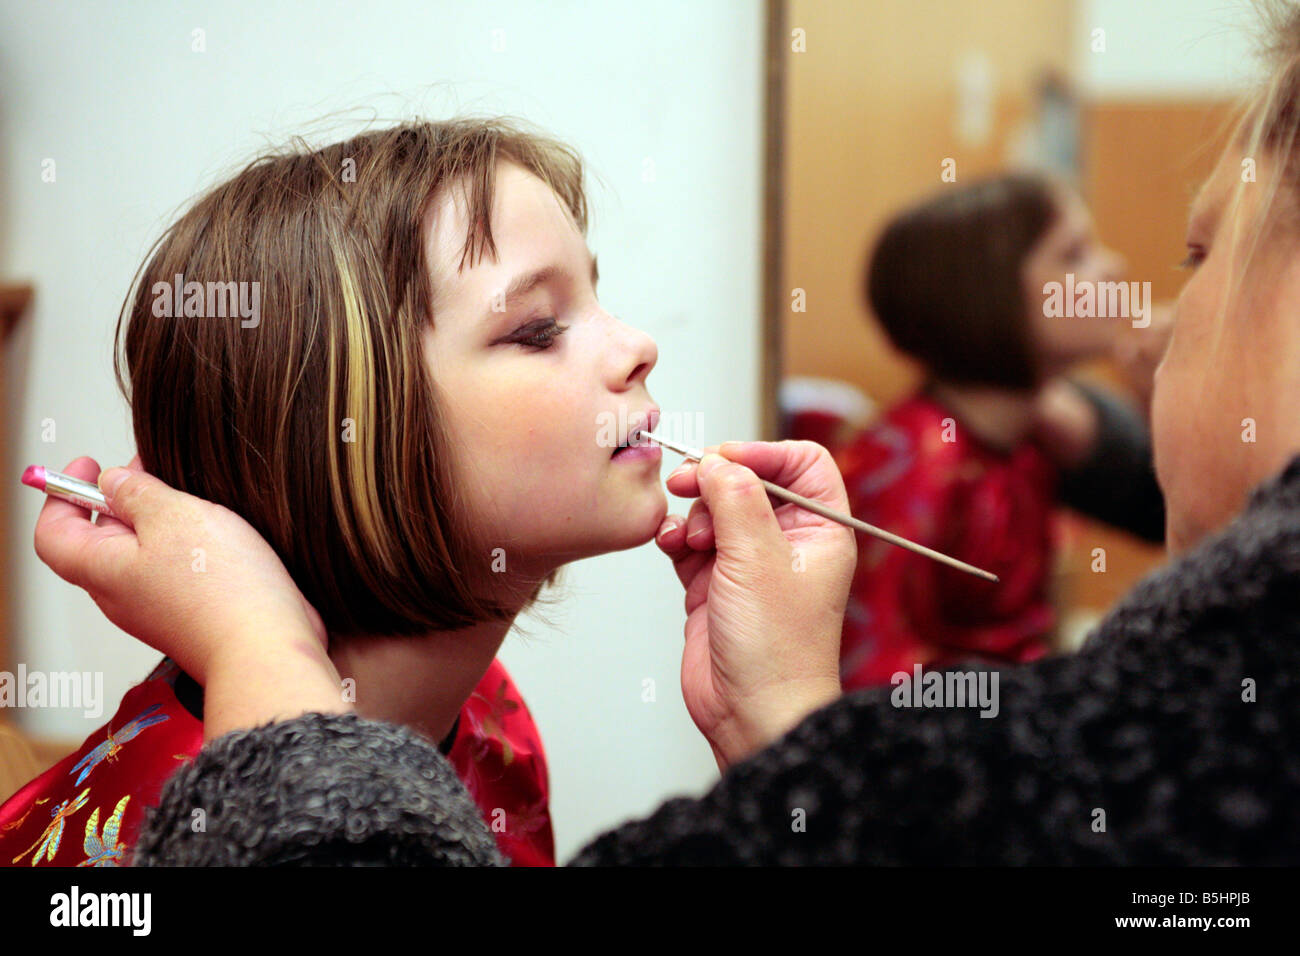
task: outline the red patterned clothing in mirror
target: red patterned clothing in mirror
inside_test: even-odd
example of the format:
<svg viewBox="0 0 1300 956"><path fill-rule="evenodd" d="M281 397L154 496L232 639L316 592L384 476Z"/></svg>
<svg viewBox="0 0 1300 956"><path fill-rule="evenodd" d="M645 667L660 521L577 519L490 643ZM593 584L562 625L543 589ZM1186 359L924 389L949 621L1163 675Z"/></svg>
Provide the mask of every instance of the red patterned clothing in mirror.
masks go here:
<svg viewBox="0 0 1300 956"><path fill-rule="evenodd" d="M1001 583L992 583L864 534L858 534L859 557L847 608L841 646L841 675L845 691L888 682L898 672L912 673L915 664L937 668L976 658L993 663L1026 662L1045 655L1056 618L1048 594L1055 542L1054 517L1057 469L1036 445L1026 442L1005 453L988 447L924 392L898 405L835 453L855 517L998 575Z"/></svg>

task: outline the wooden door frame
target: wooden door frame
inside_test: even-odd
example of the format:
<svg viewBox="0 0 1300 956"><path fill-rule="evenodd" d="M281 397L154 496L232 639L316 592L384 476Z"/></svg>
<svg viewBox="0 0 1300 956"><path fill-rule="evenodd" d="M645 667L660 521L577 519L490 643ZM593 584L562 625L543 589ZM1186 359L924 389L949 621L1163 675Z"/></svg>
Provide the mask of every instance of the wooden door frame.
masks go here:
<svg viewBox="0 0 1300 956"><path fill-rule="evenodd" d="M769 441L780 439L781 423L779 392L783 369L782 319L786 297L781 287L783 272L783 204L785 181L785 124L788 63L788 0L766 0L764 91L763 229L760 364L761 439Z"/></svg>

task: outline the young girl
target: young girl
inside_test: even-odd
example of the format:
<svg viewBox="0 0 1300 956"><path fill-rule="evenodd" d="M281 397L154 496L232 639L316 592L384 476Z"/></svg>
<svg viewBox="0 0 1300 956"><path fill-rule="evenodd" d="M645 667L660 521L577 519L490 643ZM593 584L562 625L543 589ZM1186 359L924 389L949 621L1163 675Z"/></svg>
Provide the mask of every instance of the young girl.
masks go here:
<svg viewBox="0 0 1300 956"><path fill-rule="evenodd" d="M581 160L570 148L503 120L403 124L325 147L264 156L199 199L161 238L138 277L118 330L140 464L170 485L238 512L269 542L320 619L347 699L358 712L411 727L441 745L480 808L504 855L518 864L554 864L545 757L537 728L496 653L511 625L568 561L648 543L666 515L658 448L625 448L634 429L658 418L645 381L658 359L654 341L605 312L596 298L597 264L585 241L587 216ZM202 691L178 666L167 660L126 696L113 719L66 759L19 791L0 810L0 863L99 865L126 862L143 812L168 776L202 747ZM190 571L206 574L208 557L195 546Z"/></svg>
<svg viewBox="0 0 1300 956"><path fill-rule="evenodd" d="M842 640L842 676L846 690L888 681L918 664L940 667L975 656L994 663L1030 661L1046 653L1055 620L1048 590L1053 554L1052 514L1060 491L1058 462L1038 440L1045 398L1060 397L1048 383L1075 362L1095 356L1110 346L1116 324L1128 318L1052 318L1044 307L1044 286L1072 274L1075 287L1118 280L1122 261L1095 238L1087 211L1074 192L1043 177L1007 174L946 192L899 215L886 227L872 254L863 288L867 302L896 346L922 364L927 375L921 388L836 452L855 516L999 574L995 585L863 535Z"/></svg>

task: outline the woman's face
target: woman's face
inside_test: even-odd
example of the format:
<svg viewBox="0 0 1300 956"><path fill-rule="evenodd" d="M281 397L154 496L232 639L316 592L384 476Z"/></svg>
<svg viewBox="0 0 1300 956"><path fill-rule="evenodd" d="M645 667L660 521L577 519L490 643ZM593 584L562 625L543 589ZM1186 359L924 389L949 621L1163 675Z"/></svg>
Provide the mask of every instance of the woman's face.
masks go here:
<svg viewBox="0 0 1300 956"><path fill-rule="evenodd" d="M1080 361L1094 357L1109 347L1116 331L1115 323L1125 319L1046 315L1044 285L1053 282L1066 286L1067 274L1073 274L1074 289L1083 288L1080 284L1120 281L1125 268L1124 260L1118 253L1102 244L1096 235L1090 214L1080 198L1070 189L1060 187L1055 190L1057 217L1026 258L1022 271L1038 361L1045 376L1049 377Z"/></svg>
<svg viewBox="0 0 1300 956"><path fill-rule="evenodd" d="M1156 472L1166 498L1169 550L1181 552L1231 520L1243 507L1251 489L1280 470L1300 448L1300 278L1300 261L1294 229L1274 227L1261 234L1252 262L1230 298L1229 280L1235 263L1240 270L1241 255L1234 256L1233 232L1249 237L1271 167L1263 157L1257 165L1257 183L1245 184L1235 215L1229 203L1240 176L1242 152L1229 150L1194 202L1187 231L1188 267L1192 272L1175 305L1173 335L1156 375L1152 411ZM1282 221L1289 214L1281 211L1274 221ZM1276 202L1284 203L1282 186Z"/></svg>
<svg viewBox="0 0 1300 956"><path fill-rule="evenodd" d="M667 512L658 445L611 457L631 428L658 414L645 383L658 358L651 337L621 322L602 308L596 296L596 265L582 234L559 198L544 182L518 165L502 161L496 171L491 226L498 257L486 254L472 267L457 271L469 223L461 190L443 190L430 209L425 234L434 290L433 325L424 332L425 354L452 438L462 506L469 509L486 562L503 556L506 570L540 577L567 561L639 545L652 539Z"/></svg>

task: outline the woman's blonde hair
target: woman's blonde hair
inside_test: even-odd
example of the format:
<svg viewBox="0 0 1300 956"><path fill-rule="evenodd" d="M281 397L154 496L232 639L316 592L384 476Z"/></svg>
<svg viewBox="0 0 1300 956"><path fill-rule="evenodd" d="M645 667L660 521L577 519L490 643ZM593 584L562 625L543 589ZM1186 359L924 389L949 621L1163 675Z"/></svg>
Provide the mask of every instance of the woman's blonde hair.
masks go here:
<svg viewBox="0 0 1300 956"><path fill-rule="evenodd" d="M446 188L464 189L470 223L458 269L496 251L490 224L495 169L499 160L515 161L551 186L585 235L588 220L581 159L570 147L505 119L461 118L443 122L408 122L313 150L298 138L291 148L266 154L198 199L155 243L124 304L115 339L115 372L130 405L142 467L174 487L228 507L248 520L275 549L331 634L414 634L509 618L518 608L492 597L491 552L477 539L457 493L456 470L435 384L421 359L420 330L433 321L434 291L420 226L435 197ZM256 323L223 308L200 316L173 314L171 288L194 282L208 289L252 289L261 311ZM551 575L527 600L534 602Z"/></svg>
<svg viewBox="0 0 1300 956"><path fill-rule="evenodd" d="M1293 0L1252 0L1260 22L1259 51L1266 73L1263 83L1246 93L1239 106L1226 150L1239 154L1243 170L1231 193L1222 221L1230 225L1232 232L1226 239L1231 249L1226 295L1221 305L1225 313L1237 296L1257 247L1271 227L1284 224L1294 227L1300 206L1300 155L1296 154L1297 136L1300 131L1300 5ZM1254 215L1249 223L1241 214L1246 189L1262 190ZM1258 160L1265 155L1270 159L1268 177L1257 183ZM1220 332L1227 326L1222 320L1218 325Z"/></svg>

